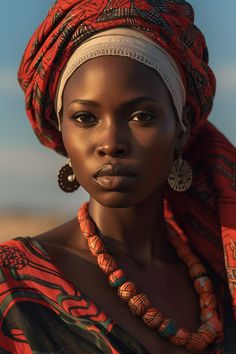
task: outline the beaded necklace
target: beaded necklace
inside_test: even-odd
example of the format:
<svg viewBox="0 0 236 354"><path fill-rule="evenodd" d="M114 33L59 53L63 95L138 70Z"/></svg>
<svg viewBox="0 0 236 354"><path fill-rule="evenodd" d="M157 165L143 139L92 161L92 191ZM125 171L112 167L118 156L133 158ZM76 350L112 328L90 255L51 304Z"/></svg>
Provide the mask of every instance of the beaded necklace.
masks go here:
<svg viewBox="0 0 236 354"><path fill-rule="evenodd" d="M123 302L127 303L133 315L141 317L145 324L150 328L157 330L160 336L168 340L173 344L177 346L182 346L186 349L192 352L201 352L218 337L222 335L222 323L216 311L217 305L216 297L213 291L213 286L205 268L198 257L193 254L188 244L186 236L173 219L168 224L169 236L169 240L171 244L175 249L179 257L187 266L189 270L189 274L194 283L194 287L200 298L201 324L196 332L190 333L184 328L178 328L173 320L163 316L159 309L152 307L148 298L144 293L138 292L134 282L126 278L124 271L118 266L114 258L108 253L104 244L101 238L96 232L96 226L89 214L88 207L88 201L79 207L78 216L78 220L82 234L87 239L89 248L91 252L97 259L98 265L108 277L110 285L118 290L118 295Z"/></svg>

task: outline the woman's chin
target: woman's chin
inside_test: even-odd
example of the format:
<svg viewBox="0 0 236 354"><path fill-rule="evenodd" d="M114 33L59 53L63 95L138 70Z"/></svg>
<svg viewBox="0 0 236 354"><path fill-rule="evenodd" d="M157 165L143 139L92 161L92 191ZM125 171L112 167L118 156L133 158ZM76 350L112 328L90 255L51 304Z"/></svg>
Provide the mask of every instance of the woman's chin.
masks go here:
<svg viewBox="0 0 236 354"><path fill-rule="evenodd" d="M97 201L96 202L105 207L112 208L124 208L133 207L138 204L140 203L140 196L132 196L128 194L130 193L123 193L115 191L111 191L109 192L104 193L97 195L91 195L90 193L90 198L91 198Z"/></svg>

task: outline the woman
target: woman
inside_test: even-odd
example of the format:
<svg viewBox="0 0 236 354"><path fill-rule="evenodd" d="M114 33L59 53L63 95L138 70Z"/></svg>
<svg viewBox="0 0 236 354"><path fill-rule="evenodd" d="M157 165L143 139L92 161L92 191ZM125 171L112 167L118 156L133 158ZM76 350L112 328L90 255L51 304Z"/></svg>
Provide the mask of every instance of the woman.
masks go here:
<svg viewBox="0 0 236 354"><path fill-rule="evenodd" d="M208 54L203 35L193 22L193 9L184 1L68 1L58 0L31 39L24 54L19 71L19 82L25 93L27 114L35 132L42 143L69 158L68 163L59 172L59 185L65 191L72 192L82 185L90 195L90 201L79 207L78 216L67 223L36 237L16 238L1 245L1 271L0 294L1 324L0 347L3 353L177 353L199 352L206 353L234 353L236 349L234 313L236 300L235 285L235 260L236 224L233 216L236 208L235 175L236 165L235 148L206 120L211 110L215 89L215 77L208 64Z"/></svg>

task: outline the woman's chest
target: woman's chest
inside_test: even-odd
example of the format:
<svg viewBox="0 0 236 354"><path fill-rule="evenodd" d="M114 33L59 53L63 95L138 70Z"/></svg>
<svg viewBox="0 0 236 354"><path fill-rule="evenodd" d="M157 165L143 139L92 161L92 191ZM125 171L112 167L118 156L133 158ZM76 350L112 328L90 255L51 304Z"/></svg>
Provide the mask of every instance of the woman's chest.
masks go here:
<svg viewBox="0 0 236 354"><path fill-rule="evenodd" d="M128 305L120 300L117 293L117 289L110 286L107 277L89 257L63 253L63 257L58 250L56 251L49 247L47 251L51 256L55 263L63 272L65 278L69 280L79 289L91 299L96 305L100 309L110 318L146 348L150 353L175 354L180 354L189 353L184 349L172 345L166 340L161 338L157 331L147 327L139 317L135 317L131 312ZM175 320L179 327L184 327L191 331L195 331L200 323L200 313L198 297L196 295L193 286L186 273L181 269L173 271L162 269L152 269L151 271L136 269L123 261L124 269L128 278L136 283L138 291L146 294L150 301L151 305L159 309L166 318L171 318ZM210 351L206 351L203 353L210 353Z"/></svg>

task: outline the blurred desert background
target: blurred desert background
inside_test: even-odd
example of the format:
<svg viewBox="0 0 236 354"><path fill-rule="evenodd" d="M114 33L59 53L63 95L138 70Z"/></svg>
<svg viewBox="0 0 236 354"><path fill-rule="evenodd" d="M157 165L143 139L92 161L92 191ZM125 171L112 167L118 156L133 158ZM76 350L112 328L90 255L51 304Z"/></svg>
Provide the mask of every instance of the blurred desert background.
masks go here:
<svg viewBox="0 0 236 354"><path fill-rule="evenodd" d="M40 233L44 232L60 224L62 219L60 215L34 215L30 213L20 215L20 213L7 212L0 214L0 229L1 227L0 236L0 243L19 236L33 236Z"/></svg>
<svg viewBox="0 0 236 354"><path fill-rule="evenodd" d="M76 215L78 207L84 200L88 200L88 194L82 189L72 195L63 193L57 186L57 174L60 168L67 163L65 159L54 152L41 146L33 133L25 113L24 96L17 82L17 71L24 49L32 34L46 15L53 2L52 0L12 0L9 11L9 3L5 1L1 3L1 11L3 15L0 22L0 43L1 47L0 62L0 214L0 243L18 236L32 236L45 231L65 222ZM236 89L236 48L234 39L236 34L235 20L236 0L230 0L224 2L219 0L209 1L189 0L195 11L195 22L204 31L209 50L210 64L216 74L217 82L217 88L214 107L210 119L229 139L235 146L236 142L236 121L235 117L236 107L235 93Z"/></svg>

